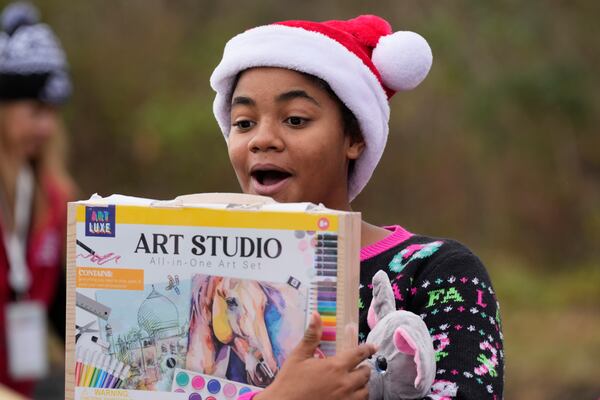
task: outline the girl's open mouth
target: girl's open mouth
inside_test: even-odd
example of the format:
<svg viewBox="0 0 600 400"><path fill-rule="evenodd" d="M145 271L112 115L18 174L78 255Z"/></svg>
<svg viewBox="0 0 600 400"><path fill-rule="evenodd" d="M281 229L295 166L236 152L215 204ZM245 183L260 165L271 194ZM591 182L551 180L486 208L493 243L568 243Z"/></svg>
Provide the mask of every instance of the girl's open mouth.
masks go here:
<svg viewBox="0 0 600 400"><path fill-rule="evenodd" d="M288 182L292 175L292 174L286 171L279 169L265 167L264 169L262 168L253 169L251 173L252 186L255 192L260 195L272 196L281 190L286 183Z"/></svg>

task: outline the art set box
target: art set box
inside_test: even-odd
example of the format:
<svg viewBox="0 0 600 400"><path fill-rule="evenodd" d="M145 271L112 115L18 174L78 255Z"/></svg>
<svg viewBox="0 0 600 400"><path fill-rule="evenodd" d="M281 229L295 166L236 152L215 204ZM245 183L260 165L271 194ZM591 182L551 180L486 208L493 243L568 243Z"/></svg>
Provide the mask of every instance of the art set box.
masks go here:
<svg viewBox="0 0 600 400"><path fill-rule="evenodd" d="M320 356L329 357L357 340L356 333L343 328L349 323L357 323L359 275L360 213L335 211L308 203L281 204L264 197L228 194L185 195L166 202L116 195L105 198L95 195L90 200L68 203L67 272L66 399L90 400L109 399L234 399L245 392L267 386L274 378L289 353L301 339L311 312L316 310L323 316L324 332L319 349Z"/></svg>

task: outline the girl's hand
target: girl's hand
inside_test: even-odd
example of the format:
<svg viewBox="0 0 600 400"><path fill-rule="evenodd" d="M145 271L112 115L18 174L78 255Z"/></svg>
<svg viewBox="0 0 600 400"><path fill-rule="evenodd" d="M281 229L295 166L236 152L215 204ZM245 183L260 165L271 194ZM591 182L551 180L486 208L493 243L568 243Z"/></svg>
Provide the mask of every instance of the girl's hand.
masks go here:
<svg viewBox="0 0 600 400"><path fill-rule="evenodd" d="M284 363L273 383L253 398L257 400L303 400L310 399L351 400L368 399L368 389L367 385L370 375L370 369L365 365L357 366L364 360L374 354L376 350L373 345L364 344L326 359L318 359L313 356L320 342L322 331L321 317L315 311L311 316L311 320L302 340Z"/></svg>

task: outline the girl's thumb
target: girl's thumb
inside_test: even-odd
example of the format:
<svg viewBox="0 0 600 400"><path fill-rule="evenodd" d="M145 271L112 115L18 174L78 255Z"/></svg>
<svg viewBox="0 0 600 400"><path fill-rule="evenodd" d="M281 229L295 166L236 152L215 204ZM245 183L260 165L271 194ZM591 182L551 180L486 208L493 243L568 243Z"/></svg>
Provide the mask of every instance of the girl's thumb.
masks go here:
<svg viewBox="0 0 600 400"><path fill-rule="evenodd" d="M320 315L316 312L313 312L310 317L309 325L308 326L301 341L298 345L296 349L296 355L303 359L314 358L314 353L318 346L321 340L322 332L322 323Z"/></svg>

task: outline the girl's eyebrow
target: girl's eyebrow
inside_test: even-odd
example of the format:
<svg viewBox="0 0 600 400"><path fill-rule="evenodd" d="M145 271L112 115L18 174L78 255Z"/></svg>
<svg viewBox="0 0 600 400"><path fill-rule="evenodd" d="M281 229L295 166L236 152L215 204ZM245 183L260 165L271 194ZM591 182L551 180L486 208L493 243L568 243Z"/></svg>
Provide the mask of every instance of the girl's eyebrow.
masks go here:
<svg viewBox="0 0 600 400"><path fill-rule="evenodd" d="M319 107L321 107L318 101L309 95L303 90L292 90L287 92L280 94L275 98L276 102L282 102L289 101L296 98L302 98L307 100L313 103Z"/></svg>
<svg viewBox="0 0 600 400"><path fill-rule="evenodd" d="M254 100L249 97L242 96L238 96L232 99L231 107L233 107L237 105L244 105L253 106L256 104Z"/></svg>

